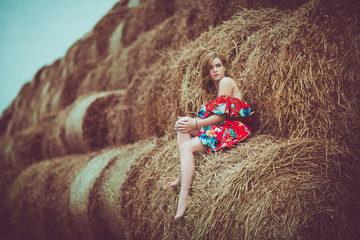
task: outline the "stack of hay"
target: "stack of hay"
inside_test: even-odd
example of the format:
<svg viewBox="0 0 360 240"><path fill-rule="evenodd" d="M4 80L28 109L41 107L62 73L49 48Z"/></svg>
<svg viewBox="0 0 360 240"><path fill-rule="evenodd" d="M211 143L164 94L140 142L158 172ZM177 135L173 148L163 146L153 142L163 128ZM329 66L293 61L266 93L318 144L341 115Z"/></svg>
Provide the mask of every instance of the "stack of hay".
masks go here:
<svg viewBox="0 0 360 240"><path fill-rule="evenodd" d="M31 164L42 160L74 153L83 153L100 149L115 144L125 144L133 141L129 136L129 123L127 118L129 111L125 104L125 94L123 90L114 91L100 92L81 96L71 105L56 115L51 115L44 119L40 124L35 127L27 129L16 134L12 137L8 137L1 147L2 151L1 157L3 160L0 164L3 170L7 170L19 168L23 168Z"/></svg>
<svg viewBox="0 0 360 240"><path fill-rule="evenodd" d="M140 35L136 36L127 25L121 26L130 34L123 37L119 53L111 56L117 65L125 59L126 77L131 77L124 93L101 97L81 108L81 98L69 101L63 114L67 119L83 119L81 127L68 120L63 125L67 132L61 133L68 144L64 154L79 153L34 164L23 171L17 170L0 174L0 192L5 193L0 206L0 222L21 235L44 239L207 239L355 239L360 228L360 163L360 104L358 95L360 87L360 42L359 5L356 1L312 0L300 6L292 2L286 7L263 9L258 1L229 2L217 1L195 7L190 2L168 1L174 16L160 15L167 19L157 20L150 26L142 26ZM255 119L258 126L253 137L229 150L197 155L195 176L191 192L192 200L184 220L178 223L173 222L179 189L171 190L165 185L179 174L180 163L173 125L178 115L193 115L210 97L200 90L200 60L210 51L219 51L231 58L236 82L244 92L245 99L256 112ZM142 3L131 14L147 19L153 15L142 16L151 5ZM81 89L87 89L95 78L86 77ZM201 10L210 11L219 9L212 17L200 15ZM199 32L185 24L192 22L200 25ZM188 42L181 36L181 32L193 38ZM136 25L137 21L124 18L124 22ZM114 143L123 145L98 150ZM125 118L110 117L124 112ZM114 126L119 122L124 122L119 130ZM187 6L188 10L180 11L176 8ZM262 6L273 7L265 0ZM179 28L170 31L175 22ZM155 40L164 41L163 48ZM116 140L121 138L125 135L128 141ZM108 123L97 127L103 120ZM206 32L204 26L212 25ZM226 14L235 16L225 19ZM86 90L80 94L87 97ZM155 140L151 136L162 137ZM12 220L6 223L5 217Z"/></svg>

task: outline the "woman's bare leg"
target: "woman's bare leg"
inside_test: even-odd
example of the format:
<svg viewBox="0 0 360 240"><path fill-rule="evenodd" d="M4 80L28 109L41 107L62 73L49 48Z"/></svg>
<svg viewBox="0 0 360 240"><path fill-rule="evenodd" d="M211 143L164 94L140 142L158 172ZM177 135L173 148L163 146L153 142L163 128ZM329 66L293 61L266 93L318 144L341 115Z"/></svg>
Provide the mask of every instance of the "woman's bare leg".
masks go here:
<svg viewBox="0 0 360 240"><path fill-rule="evenodd" d="M181 186L178 203L177 212L174 220L178 220L183 217L190 202L189 197L189 190L191 186L193 178L195 166L194 153L197 152L201 152L205 150L203 145L197 136L187 141L182 144L179 148L180 152L181 164Z"/></svg>
<svg viewBox="0 0 360 240"><path fill-rule="evenodd" d="M193 137L197 135L199 131L199 129L195 129L195 130L189 133L184 133L178 132L177 135L177 140L179 148L185 142L189 140ZM172 182L168 182L168 186L171 187L176 187L180 184L181 180L181 178L179 174L178 177Z"/></svg>
<svg viewBox="0 0 360 240"><path fill-rule="evenodd" d="M172 182L168 182L168 186L171 187L177 187L180 183L181 178L179 174L176 179Z"/></svg>

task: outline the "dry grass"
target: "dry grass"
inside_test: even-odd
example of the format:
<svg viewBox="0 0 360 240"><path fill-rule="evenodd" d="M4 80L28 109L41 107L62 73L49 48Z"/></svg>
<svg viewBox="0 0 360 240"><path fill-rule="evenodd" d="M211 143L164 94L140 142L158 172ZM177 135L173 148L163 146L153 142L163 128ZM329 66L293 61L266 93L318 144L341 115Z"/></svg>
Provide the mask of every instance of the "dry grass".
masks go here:
<svg viewBox="0 0 360 240"><path fill-rule="evenodd" d="M133 166L123 187L126 197L126 220L131 223L127 229L128 239L235 239L295 239L299 238L322 239L347 238L347 234L355 234L354 229L356 216L353 212L358 212L357 200L360 196L356 190L359 186L358 182L354 185L354 176L359 173L359 169L354 169L345 159L354 157L349 155L343 150L316 139L287 139L277 140L270 136L265 135L255 137L233 149L223 152L198 156L195 176L192 191L192 202L184 221L175 225L172 220L176 210L176 202L178 191L170 191L165 184L174 179L179 171L179 160L175 141L164 140L153 154L146 155Z"/></svg>
<svg viewBox="0 0 360 240"><path fill-rule="evenodd" d="M71 155L35 164L22 172L6 186L2 181L8 179L1 176L1 193L8 189L8 194L4 196L0 210L7 209L8 215L7 223L17 235L34 239L105 239L113 239L114 235L117 239L124 235L123 228L126 223L120 213L124 207L121 203L123 192L119 191L126 177L126 173L137 157L146 151L150 152L154 145L154 139L148 139L132 145L127 145L116 148L108 148L101 151L78 155Z"/></svg>
<svg viewBox="0 0 360 240"><path fill-rule="evenodd" d="M13 233L12 232L9 222L9 220L11 213L7 207L4 200L8 194L10 188L12 184L16 178L20 173L20 171L15 170L17 171L8 171L5 173L1 173L0 176L0 236L1 236Z"/></svg>
<svg viewBox="0 0 360 240"><path fill-rule="evenodd" d="M223 1L206 2L195 7L189 2L171 1L163 8L174 7L175 16L165 13L139 30L141 34L137 35L129 27L138 24L133 18L161 3L154 0L148 4L132 9L123 32L130 33L122 38L124 48L105 59L96 71L90 63L72 66L75 58L87 57L91 60L95 51L105 52L95 44L84 40L83 44L90 48L83 52L76 46L69 51L65 62L69 72L64 89L76 85L74 89L59 95L59 105L75 108L80 100L77 94L110 87L100 80L104 75L112 86L127 87L123 106L114 95L100 98L86 107L80 107L62 134L67 144L66 153L85 152L102 148L109 144L133 142L152 136L164 136L156 144L125 146L119 152L107 150L74 157L70 156L36 164L26 169L14 182L6 198L11 214L11 224L16 230L24 223L27 227L19 231L27 235L47 238L53 232L59 233L57 238L118 239L234 239L315 239L354 239L360 226L359 189L360 177L360 110L359 5L354 1L312 0L297 9L298 4L292 1L277 8L260 8L274 7L270 1L229 1L228 5ZM257 129L254 137L227 151L198 155L195 178L191 192L192 202L183 221L177 224L172 221L176 209L178 190L171 191L165 185L179 174L179 156L172 126L178 115L193 115L210 97L200 90L200 60L208 51L219 51L231 58L236 82L244 92L245 99L256 112ZM32 140L14 141L26 151L47 138L41 135L46 129L44 124L37 128L22 131L21 136L27 136ZM13 134L16 129L25 129L32 122L25 113L10 115L7 111L6 117L21 116L23 123L5 119L8 129L2 128L0 132ZM29 93L17 102L29 107ZM108 79L122 73L120 84ZM41 83L34 82L24 88L23 92L28 91ZM139 17L139 21L154 16L154 9L149 15ZM46 145L46 149L57 149L58 143ZM206 14L213 11L216 6L218 11L213 15ZM73 193L76 201L68 202ZM106 67L115 72L106 73ZM7 146L2 139L0 146ZM178 10L186 5L188 9ZM85 118L85 125L79 124Z"/></svg>
<svg viewBox="0 0 360 240"><path fill-rule="evenodd" d="M267 134L288 140L263 139L269 146L260 163L256 157L241 155L254 161L253 169L248 173L240 167L226 174L237 179L226 181L220 180L215 190L208 190L205 183L199 187L200 194L195 197L197 206L189 210L201 212L189 215L186 227L175 233L170 225L175 208L176 195L170 195L163 189L165 176L174 175L177 156L175 143L158 149L156 155L144 158L138 166L134 166L129 176L128 189L137 188L140 192L130 196L129 215L133 224L129 230L129 236L140 238L171 238L175 236L182 238L229 238L240 235L246 238L346 238L359 224L359 209L354 203L359 199L357 182L359 171L359 107L358 94L359 86L359 41L359 27L356 13L348 3L312 1L293 12L272 9L244 10L235 17L217 27L211 28L194 41L184 46L181 50L164 53L158 64L149 67L148 72L155 73L156 78L139 71L134 81L135 85L142 82L146 93L138 99L138 104L147 102L138 114L146 117L142 125L153 130L144 130L142 134L172 134L173 123L178 115L192 115L208 98L200 90L199 61L210 50L222 51L231 58L237 82L244 89L246 99L257 113L257 120L259 124L258 134ZM245 190L252 181L258 181L259 187L253 192ZM239 193L244 193L245 202L235 200ZM212 176L220 176L219 168L213 168ZM264 182L251 177L263 173ZM267 171L256 168L256 164L267 167ZM263 201L257 201L259 195L265 197ZM136 181L139 174L144 183ZM204 174L202 181L210 181ZM240 187L244 192L236 192ZM135 208L139 203L143 208ZM291 164L296 160L299 165ZM208 162L212 158L204 157ZM257 141L258 147L263 146ZM142 199L141 203L135 199Z"/></svg>
<svg viewBox="0 0 360 240"><path fill-rule="evenodd" d="M293 12L270 9L244 10L232 19L215 28L210 29L194 41L184 46L181 51L164 54L163 61L149 69L148 72L155 72L158 78L140 75L147 82L153 83L153 88L148 87L147 102L156 106L156 113L162 109L176 109L176 114L164 112L164 119L170 119L172 123L179 114L194 114L204 102L210 99L200 91L199 62L208 51L219 51L230 57L238 85L244 90L245 98L257 113L260 131L282 137L316 137L330 139L337 144L355 149L359 148L359 103L358 98L360 73L359 68L359 38L360 30L355 13L350 11L351 5L338 4L334 1L327 4L317 1L312 1ZM160 65L169 60L170 65L164 79L164 71L156 72ZM169 124L163 131L171 130L173 124ZM167 87L159 88L158 81Z"/></svg>
<svg viewBox="0 0 360 240"><path fill-rule="evenodd" d="M50 115L41 122L38 126L28 128L11 137L2 137L0 147L3 151L1 164L3 171L14 169L21 169L35 162L56 157L74 153L82 153L101 149L109 146L129 143L133 141L129 133L129 121L128 117L129 111L125 104L124 91L112 91L100 92L81 96L72 105L55 115Z"/></svg>

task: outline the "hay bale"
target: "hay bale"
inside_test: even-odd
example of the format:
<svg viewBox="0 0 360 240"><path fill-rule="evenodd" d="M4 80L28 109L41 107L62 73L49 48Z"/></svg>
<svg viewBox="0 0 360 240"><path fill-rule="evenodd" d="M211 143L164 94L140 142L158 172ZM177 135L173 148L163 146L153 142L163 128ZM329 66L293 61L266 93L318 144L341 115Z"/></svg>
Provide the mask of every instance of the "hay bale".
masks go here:
<svg viewBox="0 0 360 240"><path fill-rule="evenodd" d="M354 56L360 46L355 41L360 32L359 24L353 19L354 15L350 9L354 7L345 2L341 4L336 1L326 3L322 1L311 1L270 30L258 33L258 37L253 39L242 46L238 51L243 52L252 52L251 57L240 61L245 73L251 73L246 80L246 91L258 94L251 94L249 99L260 112L261 129L266 127L266 131L276 135L278 131L282 136L297 137L315 136L334 140L339 144L348 144L353 141L359 131L358 125L360 109L356 89L360 87L358 79L360 75L358 65L354 61L359 63L359 59ZM266 103L263 99L267 99Z"/></svg>
<svg viewBox="0 0 360 240"><path fill-rule="evenodd" d="M125 92L120 90L95 93L79 97L75 102L66 109L55 115L49 115L40 122L37 126L29 128L19 133L12 137L3 137L0 146L3 158L2 165L2 172L8 169L23 168L35 162L60 156L73 153L82 153L101 149L111 145L131 143L133 140L128 134L129 128L128 110L124 103Z"/></svg>
<svg viewBox="0 0 360 240"><path fill-rule="evenodd" d="M65 133L65 137L67 153L80 153L99 149L114 144L121 144L130 142L128 134L128 129L127 108L124 104L125 100L124 101L125 92L120 90L118 91L112 91L93 94L76 102L73 106L67 119L66 118Z"/></svg>
<svg viewBox="0 0 360 240"><path fill-rule="evenodd" d="M10 157L11 153L11 149L13 144L12 140L5 136L0 136L0 150L1 148L0 155L0 169L7 169L7 165L9 165L9 160L10 162L12 158Z"/></svg>
<svg viewBox="0 0 360 240"><path fill-rule="evenodd" d="M69 196L70 186L78 171L80 171L95 154L91 153L83 156L69 156L35 164L23 171L13 183L5 200L5 203L9 211L10 218L8 220L15 234L32 239L64 239L71 236L75 239L79 239L79 233L68 227L74 225L72 217L69 213Z"/></svg>
<svg viewBox="0 0 360 240"><path fill-rule="evenodd" d="M241 11L243 7L253 8L274 6L292 9L304 1L277 1L277 2L253 0L243 1L205 1L197 4L192 1L168 1L164 2L157 0L143 2L138 6L130 9L127 5L129 1L125 0L118 2L94 27L88 34L71 46L64 58L57 60L50 66L45 66L38 71L31 83L26 86L18 97L20 101L26 99L19 107L11 107L14 112L12 132L18 131L34 125L41 121L46 113L59 111L72 103L79 95L86 94L93 90L99 91L125 88L134 74L132 70L132 64L126 65L120 75L121 79L113 79L120 76L112 73L119 66L118 61L122 64L128 60L132 62L137 62L135 69L145 63L139 61L136 51L128 58L128 51L122 51L128 47L134 48L134 44L141 47L142 43L150 43L156 45L155 49L149 48L143 56L149 56L147 60L157 56L156 51L170 47L174 49L186 42L195 39L210 26L216 26L229 19L237 12ZM150 37L142 34L154 29L165 22L167 20L166 26ZM42 96L43 87L50 83L46 96ZM109 62L112 55L121 56ZM139 37L140 44L136 43ZM113 68L111 63L116 64Z"/></svg>
<svg viewBox="0 0 360 240"><path fill-rule="evenodd" d="M127 95L128 105L135 109L131 115L131 122L140 127L132 130L135 132L131 135L144 137L153 135L162 136L167 132L172 132L173 123L179 115L190 115L195 113L206 100L203 93L200 91L199 70L201 59L209 49L214 50L211 46L224 47L225 44L230 52L235 47L234 40L239 41L239 46L245 40L247 34L251 35L257 29L252 27L255 25L246 26L243 20L238 18L224 23L219 27L211 29L203 34L196 40L180 48L180 50L169 50L163 51L157 61L153 62L154 57L146 59L148 57L145 53L141 54L141 49L140 45L134 52L138 52L143 60L140 62L148 62L148 68L137 70L132 82L129 87ZM269 19L265 17L271 10L266 11L264 10L258 11L248 10L243 13L244 19L248 19L249 22L257 22L261 26L267 26L269 23ZM284 16L283 12L276 15L276 10L273 22L280 21L279 15ZM173 20L169 19L161 25L156 29L160 29ZM150 36L151 32L155 35L160 32L155 29L145 34ZM187 26L184 22L177 21L179 28ZM147 44L145 49L149 47L154 48L154 42L152 46ZM137 66L134 62L131 66ZM157 114L162 111L161 115Z"/></svg>
<svg viewBox="0 0 360 240"><path fill-rule="evenodd" d="M129 134L130 122L128 117L129 113L129 109L125 104L125 91L118 90L120 91L113 92L101 98L96 99L89 107L84 117L82 129L83 143L86 145L87 151L97 150L115 144L125 144L134 142L133 137Z"/></svg>
<svg viewBox="0 0 360 240"><path fill-rule="evenodd" d="M172 191L166 186L167 182L174 179L179 171L179 160L175 141L165 141L157 146L156 152L145 155L133 165L123 186L126 198L124 202L126 211L124 215L129 223L127 230L127 239L274 239L339 239L355 236L359 221L359 208L357 203L360 198L358 190L359 165L353 166L343 159L350 158L354 160L356 156L349 155L345 150L317 139L287 139L277 140L269 136L257 136L228 151L211 154L205 154L196 158L197 165L192 190L192 201L183 222L173 225L173 219L176 209L178 190Z"/></svg>
<svg viewBox="0 0 360 240"><path fill-rule="evenodd" d="M292 139L278 142L272 146L266 147L263 153L251 156L237 166L227 169L224 181L218 182L218 191L206 204L212 203L210 211L203 212L200 205L194 215L202 217L196 222L198 227L194 234L204 239L220 232L225 239L229 239L240 233L244 239L341 239L358 234L359 213L360 209L357 205L360 195L356 191L359 187L359 183L353 183L355 176L359 176L359 164L355 167L346 161L350 158L355 161L356 157L349 155L346 150L320 140L310 139ZM261 144L257 143L255 148L261 147ZM227 161L238 158L229 157Z"/></svg>
<svg viewBox="0 0 360 240"><path fill-rule="evenodd" d="M14 181L18 175L19 175L20 171L9 171L5 173L0 173L0 237L5 235L9 235L11 234L11 230L9 222L9 217L10 215L9 210L6 205L4 200L8 193L8 191Z"/></svg>
<svg viewBox="0 0 360 240"><path fill-rule="evenodd" d="M131 8L125 20L124 25L122 32L122 36L121 40L125 47L127 46L136 40L140 33L147 31L153 28L157 24L163 21L174 13L174 0L168 1L154 0L150 0L152 1L141 2L139 6Z"/></svg>
<svg viewBox="0 0 360 240"><path fill-rule="evenodd" d="M65 136L67 145L70 153L79 152L86 152L86 147L83 140L83 133L82 135L83 127L83 120L88 109L91 104L98 98L100 98L106 95L105 93L97 93L80 99L75 103L73 104L68 117L67 116L65 127Z"/></svg>
<svg viewBox="0 0 360 240"><path fill-rule="evenodd" d="M126 88L138 69L143 67L147 67L153 63L154 58L159 57L158 51L162 51L167 48L174 49L196 38L210 26L216 26L229 19L244 7L256 8L261 7L284 6L285 1L277 1L277 4L261 1L229 1L225 3L221 1L207 1L199 3L188 1L167 1L166 4L158 0L142 3L137 7L131 8L127 7L128 1L123 0L117 3L110 12L97 23L92 31L87 34L70 48L65 57L56 61L52 65L41 68L30 83L19 94L17 106L12 107L13 114L10 132L14 133L28 127L33 126L42 121L46 114L57 112L71 104L81 95L94 91L100 91ZM127 38L124 45L121 41L120 37ZM299 5L299 2L291 7L293 8ZM141 26L135 29L134 26Z"/></svg>
<svg viewBox="0 0 360 240"><path fill-rule="evenodd" d="M6 132L9 122L12 118L12 112L8 109L7 109L1 114L0 123L0 136L1 136L5 134L6 134Z"/></svg>
<svg viewBox="0 0 360 240"><path fill-rule="evenodd" d="M64 108L73 102L82 92L78 88L90 72L97 68L97 64L106 58L109 54L109 39L121 21L123 21L127 13L127 1L120 1L95 25L93 30L78 41L71 47L64 58L57 60L50 66L45 66L38 71L30 83L26 84L18 95L18 99L10 108L13 113L11 130L9 130L12 134L28 127L35 125L39 121L49 112L57 111ZM43 86L49 86L45 92ZM98 86L97 91L103 90ZM61 88L61 95L59 92Z"/></svg>
<svg viewBox="0 0 360 240"><path fill-rule="evenodd" d="M203 103L209 100L205 94L200 91L200 79L199 75L201 58L209 51L221 51L232 60L232 65L238 85L244 90L245 98L257 113L259 125L262 133L268 133L283 137L311 137L328 138L343 146L358 142L360 106L357 95L360 75L357 53L359 49L357 38L360 31L356 13L352 8L357 8L347 2L341 4L336 1L325 2L313 0L292 12L272 9L244 10L232 19L204 33L194 41L183 47L181 55L176 63L178 67L177 74L174 78L166 79L164 85L174 86L169 83L175 79L181 79L181 96L178 113L194 114ZM164 88L172 93L177 89Z"/></svg>
<svg viewBox="0 0 360 240"><path fill-rule="evenodd" d="M106 171L103 171L101 178L97 181L91 191L89 198L91 201L88 206L90 224L95 231L93 231L94 237L96 239L123 239L126 234L124 226L128 224L125 220L123 213L126 207L123 203L124 194L121 190L122 185L127 177L127 173L132 165L141 154L146 154L153 151L155 144L154 139L152 138L146 140L140 141L133 145L121 147L122 150L117 152L116 158L113 158L111 163L107 167Z"/></svg>
<svg viewBox="0 0 360 240"><path fill-rule="evenodd" d="M124 206L118 203L122 198L121 185L126 177L126 173L137 157L146 151L151 151L154 144L154 139L149 139L131 145L115 148L110 148L97 152L80 155L70 155L60 158L35 164L23 171L13 183L6 197L5 204L9 211L10 223L16 234L25 238L42 239L102 239L107 236L111 239L119 239L125 233L121 230L123 222L121 212Z"/></svg>
<svg viewBox="0 0 360 240"><path fill-rule="evenodd" d="M34 113L27 115L26 109L31 109L32 107L31 102L32 104L32 85L31 83L27 83L25 84L24 84L19 93L16 100L14 100L9 108L12 113L11 121L9 122L8 123L7 130L7 134L10 135L14 135L14 134L17 130L18 129L24 129L29 126L33 126Z"/></svg>
<svg viewBox="0 0 360 240"><path fill-rule="evenodd" d="M110 41L109 41L111 37L118 27L120 23L123 23L126 17L129 13L129 9L128 9L127 5L129 1L127 0L122 0L117 2L114 6L95 26L93 30L93 34L95 39L97 54L98 59L102 59L108 56L110 52L109 45L110 47ZM120 43L120 38L118 40Z"/></svg>

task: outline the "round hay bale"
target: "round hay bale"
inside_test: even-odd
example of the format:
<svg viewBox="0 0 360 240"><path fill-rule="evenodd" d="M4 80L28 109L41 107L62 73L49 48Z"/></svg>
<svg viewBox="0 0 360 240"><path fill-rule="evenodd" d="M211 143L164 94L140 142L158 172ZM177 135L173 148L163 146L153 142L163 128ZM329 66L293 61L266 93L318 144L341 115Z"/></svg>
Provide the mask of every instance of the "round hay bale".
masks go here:
<svg viewBox="0 0 360 240"><path fill-rule="evenodd" d="M121 230L123 222L121 212L124 206L119 204L123 196L120 190L128 170L138 156L147 151L151 151L154 145L154 139L148 139L135 144L114 148L105 149L101 151L80 155L70 155L60 158L35 164L23 171L17 178L9 189L5 202L9 212L11 226L15 233L25 238L42 239L104 239L104 235L110 237L105 239L119 239L125 233Z"/></svg>
<svg viewBox="0 0 360 240"><path fill-rule="evenodd" d="M175 141L165 141L159 144L154 152L145 155L132 166L123 188L126 197L123 202L126 206L125 219L129 224L127 230L127 239L293 239L339 239L356 236L359 219L359 211L358 202L360 198L358 190L359 184L359 164L351 165L343 158L357 159L337 146L315 139L289 139L277 140L267 135L254 137L236 147L228 151L196 156L197 165L192 189L191 204L183 221L177 224L173 223L177 203L178 189L174 192L166 186L167 182L173 180L179 172L179 159Z"/></svg>
<svg viewBox="0 0 360 240"><path fill-rule="evenodd" d="M252 52L251 58L242 57L240 63L244 69L244 73L248 74L245 86L246 90L249 94L249 99L259 111L261 128L272 134L278 134L291 137L303 137L314 136L322 138L332 139L341 145L350 143L356 138L359 132L359 118L360 108L356 90L360 87L359 81L354 80L360 78L359 59L354 55L360 49L355 40L360 33L360 28L351 9L355 7L347 2L329 1L311 1L270 29L263 32L258 32L258 36L245 43L238 52Z"/></svg>
<svg viewBox="0 0 360 240"><path fill-rule="evenodd" d="M1 115L0 120L0 136L4 135L6 134L9 122L12 120L12 113L10 109L9 108L5 110L4 110Z"/></svg>
<svg viewBox="0 0 360 240"><path fill-rule="evenodd" d="M11 187L6 198L6 205L9 210L9 221L15 234L32 239L79 239L79 232L73 229L74 222L70 213L69 215L69 195L71 183L75 179L76 175L91 159L96 153L91 153L86 155L73 155L60 158L35 164L25 170L20 174Z"/></svg>
<svg viewBox="0 0 360 240"><path fill-rule="evenodd" d="M2 170L19 168L23 168L35 162L60 156L72 153L82 153L100 149L111 145L131 143L133 140L129 135L129 121L128 117L129 113L124 101L125 92L120 90L96 93L80 97L73 104L56 115L49 115L45 118L37 125L24 130L11 137L3 136L0 144L0 148L5 160L0 163L3 167Z"/></svg>
<svg viewBox="0 0 360 240"><path fill-rule="evenodd" d="M168 1L150 0L152 1L141 2L139 6L135 7L129 9L129 12L125 19L123 28L122 33L121 40L124 46L127 46L136 40L140 33L147 31L153 28L157 24L163 21L170 16L174 15L174 0Z"/></svg>
<svg viewBox="0 0 360 240"><path fill-rule="evenodd" d="M83 140L88 150L95 150L116 144L124 144L132 142L132 137L129 135L130 123L128 118L129 112L128 108L125 104L125 92L119 91L115 94L110 94L104 97L98 99L91 104L84 117L83 128Z"/></svg>
<svg viewBox="0 0 360 240"><path fill-rule="evenodd" d="M226 22L217 28L211 29L203 34L195 41L186 45L179 50L168 50L162 53L155 63L152 57L148 60L149 68L141 69L137 71L128 89L127 97L128 105L135 110L131 112L131 121L137 128L132 129L132 136L146 137L153 135L162 136L167 132L172 132L173 123L179 115L192 115L204 103L206 99L200 90L199 73L199 69L202 56L207 53L207 49L211 49L214 46L224 47L227 43L230 53L236 45L234 43L235 39L239 41L239 46L246 37L247 34L251 35L256 29L253 25L245 26L243 19L247 19L250 22L256 22L260 26L267 26L271 21L275 22L279 21L285 15L274 10L266 10L256 11L251 10L243 12L243 18ZM271 11L273 11L273 19L269 20L266 16ZM169 19L157 27L159 29L172 20ZM147 62L146 57L142 57L142 62ZM134 52L138 52L142 49L138 47ZM147 56L147 54L138 54L141 56ZM158 32L154 29L155 36ZM145 34L149 34L153 31L151 31ZM137 66L134 62L133 66ZM162 112L161 116L158 112Z"/></svg>
<svg viewBox="0 0 360 240"><path fill-rule="evenodd" d="M71 72L67 75L62 88L60 96L60 104L61 108L65 108L71 104L76 100L78 96L78 92L80 84L83 82L87 75L91 70L95 68L95 64L94 62L92 63L88 63L84 66L82 65L74 67L73 68Z"/></svg>
<svg viewBox="0 0 360 240"><path fill-rule="evenodd" d="M232 62L232 67L236 75L236 81L244 93L245 99L255 110L261 132L268 133L282 137L315 137L331 139L342 146L349 145L358 140L360 122L360 107L358 95L360 72L357 54L359 50L358 37L360 33L360 28L357 20L360 7L347 2L312 0L293 12L273 9L244 9L231 19L204 33L194 41L184 46L182 55L177 63L179 68L177 78L181 78L181 100L177 112L190 114L195 113L209 97L200 91L200 61L208 51L220 51L229 57ZM165 87L169 81L165 81Z"/></svg>
<svg viewBox="0 0 360 240"><path fill-rule="evenodd" d="M93 94L88 97L83 99L75 104L70 113L66 121L65 136L68 153L81 152L85 152L91 150L97 150L113 144L122 144L131 142L128 133L129 125L127 108L125 104L125 92L121 90L117 91L113 91Z"/></svg>
<svg viewBox="0 0 360 240"><path fill-rule="evenodd" d="M111 37L118 27L120 23L124 21L129 11L127 5L129 0L123 0L118 2L117 2L111 10L96 24L93 30L93 34L95 39L97 54L96 54L99 59L102 59L108 56L111 49L109 49L110 43L110 39ZM120 36L116 41L120 42Z"/></svg>
<svg viewBox="0 0 360 240"><path fill-rule="evenodd" d="M33 116L34 112L31 113L33 114L27 114L27 109L32 109L31 102L33 95L32 83L28 82L28 83L24 84L19 93L16 100L14 100L9 108L12 113L12 117L11 120L8 125L7 130L7 134L11 136L12 135L14 135L16 131L24 129L29 126L33 126Z"/></svg>
<svg viewBox="0 0 360 240"><path fill-rule="evenodd" d="M9 217L10 215L9 210L6 205L4 200L8 193L8 191L14 181L18 175L19 175L20 171L7 171L6 173L2 172L0 174L0 238L5 235L10 235L11 233L11 228L9 222Z"/></svg>
<svg viewBox="0 0 360 240"><path fill-rule="evenodd" d="M123 213L126 207L123 203L124 194L121 190L123 184L127 176L129 169L139 156L153 151L155 146L155 142L153 138L140 141L125 148L124 147L117 151L117 155L109 163L105 171L103 171L101 176L95 184L90 193L89 198L91 201L88 206L90 226L97 226L92 228L95 239L124 239L126 235L125 226L128 224L125 219Z"/></svg>
<svg viewBox="0 0 360 240"><path fill-rule="evenodd" d="M87 111L90 105L98 98L100 98L106 95L106 93L102 92L100 93L96 93L79 99L73 104L68 117L65 121L66 121L65 128L65 137L67 146L69 153L73 153L77 152L78 153L86 151L86 146L83 140L83 121Z"/></svg>
<svg viewBox="0 0 360 240"><path fill-rule="evenodd" d="M12 137L7 137L8 143L6 149L2 149L5 156L3 170L21 169L37 161L43 160L42 144L44 140L45 130L44 126L38 127L31 128L31 127L24 130L20 133L18 133Z"/></svg>
<svg viewBox="0 0 360 240"><path fill-rule="evenodd" d="M161 66L156 69L150 71L155 74L148 75L146 70L139 72L133 80L127 91L126 103L130 110L129 120L132 126L129 130L130 134L134 140L143 139L150 136L157 136L159 137L164 136L166 127L171 121L170 116L177 113L173 109L173 104L176 103L176 95L172 95L166 94L168 90L163 85L162 80L169 77L170 72L164 71L167 67ZM165 95L169 102L164 102Z"/></svg>
<svg viewBox="0 0 360 240"><path fill-rule="evenodd" d="M350 236L354 237L358 234L359 214L359 208L357 203L360 198L359 192L355 193L359 186L359 182L353 183L359 180L359 165L354 166L344 160L350 159L355 160L357 156L351 156L344 150L329 143L314 139L291 139L270 144L264 149L263 153L251 155L244 161L224 171L224 181L217 182L218 190L207 202L211 206L210 210L203 211L206 205L199 206L194 214L202 218L195 217L197 225L194 235L206 239L219 233L225 239L231 239L236 235L242 235L241 239L342 239ZM226 161L240 158L236 157L228 157ZM260 144L256 144L258 149Z"/></svg>
<svg viewBox="0 0 360 240"><path fill-rule="evenodd" d="M0 160L1 158L0 164L0 168L2 171L6 171L7 170L7 166L11 164L8 163L12 160L11 154L11 150L13 143L11 138L6 136L0 136Z"/></svg>

